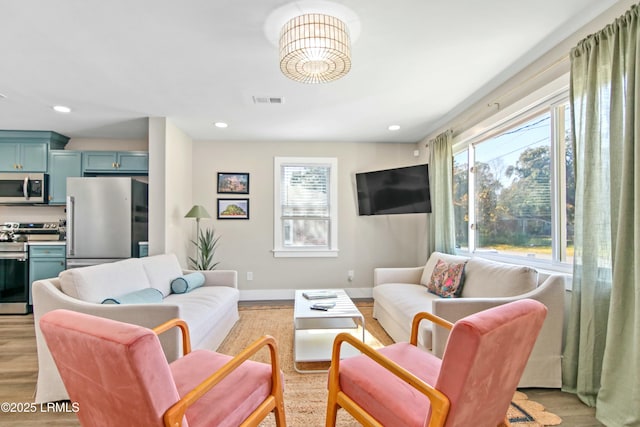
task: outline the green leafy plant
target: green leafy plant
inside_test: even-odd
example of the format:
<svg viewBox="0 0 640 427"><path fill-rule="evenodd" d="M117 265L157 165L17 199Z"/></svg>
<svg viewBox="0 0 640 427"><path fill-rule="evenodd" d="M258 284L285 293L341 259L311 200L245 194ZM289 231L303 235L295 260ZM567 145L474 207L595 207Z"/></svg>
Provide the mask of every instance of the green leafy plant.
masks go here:
<svg viewBox="0 0 640 427"><path fill-rule="evenodd" d="M213 257L217 248L220 236L215 236L215 232L210 229L206 229L200 231L197 241L193 240L191 242L196 246L197 254L195 258L189 256L189 260L193 269L198 270L214 270L219 263L220 262L213 262Z"/></svg>

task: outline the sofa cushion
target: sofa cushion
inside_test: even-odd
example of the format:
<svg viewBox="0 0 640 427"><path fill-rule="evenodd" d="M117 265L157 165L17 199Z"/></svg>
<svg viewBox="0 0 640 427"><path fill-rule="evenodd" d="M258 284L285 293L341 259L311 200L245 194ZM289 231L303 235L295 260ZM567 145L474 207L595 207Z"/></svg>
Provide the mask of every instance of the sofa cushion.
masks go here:
<svg viewBox="0 0 640 427"><path fill-rule="evenodd" d="M411 284L389 283L376 286L373 289L373 297L377 304L385 310L400 325L404 325L407 332L405 337L393 337L395 341L401 340L408 341L410 333L412 321L416 313L421 312L427 312L432 313L432 306L431 301L441 298L428 292L423 285ZM432 327L431 322L425 321L420 323L418 340L420 345L430 350L432 339L431 335Z"/></svg>
<svg viewBox="0 0 640 427"><path fill-rule="evenodd" d="M440 259L448 263L459 263L468 261L469 257L454 255L446 254L439 252L433 252L430 256L424 268L420 283L425 286L428 286L434 269L436 265L438 260Z"/></svg>
<svg viewBox="0 0 640 427"><path fill-rule="evenodd" d="M467 262L465 270L465 281L461 296L464 298L483 297L508 297L520 295L533 290L537 287L538 278L538 274L536 270L530 267L513 265L497 262L475 257L474 257Z"/></svg>
<svg viewBox="0 0 640 427"><path fill-rule="evenodd" d="M427 287L429 292L444 298L451 298L460 296L463 288L465 262L455 263L448 263L440 259L439 258L433 272L431 279Z"/></svg>
<svg viewBox="0 0 640 427"><path fill-rule="evenodd" d="M133 258L115 262L66 270L60 273L59 277L62 291L70 296L86 302L100 303L105 299L150 287L150 283L139 259Z"/></svg>
<svg viewBox="0 0 640 427"><path fill-rule="evenodd" d="M183 272L181 268L178 260L175 254L163 254L150 257L141 258L141 262L143 266L149 281L151 287L155 288L161 291L164 297L168 296L171 292L171 281L176 278L182 276Z"/></svg>
<svg viewBox="0 0 640 427"><path fill-rule="evenodd" d="M202 286L188 293L182 294L171 294L164 299L164 303L179 305L179 317L183 319L188 324L191 337L194 345L198 343L211 332L212 326L223 322L229 306L237 305L239 294L236 288L222 286Z"/></svg>
<svg viewBox="0 0 640 427"><path fill-rule="evenodd" d="M146 288L115 297L111 297L102 301L102 304L138 304L161 303L163 299L162 293L158 290L154 288Z"/></svg>

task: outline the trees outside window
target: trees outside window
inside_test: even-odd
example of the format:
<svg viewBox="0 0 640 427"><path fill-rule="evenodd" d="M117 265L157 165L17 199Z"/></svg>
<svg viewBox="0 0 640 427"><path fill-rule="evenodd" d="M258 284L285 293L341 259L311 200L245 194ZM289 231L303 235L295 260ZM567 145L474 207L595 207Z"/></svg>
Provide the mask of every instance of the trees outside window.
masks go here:
<svg viewBox="0 0 640 427"><path fill-rule="evenodd" d="M486 138L475 141L454 155L454 209L456 228L456 243L461 252L482 252L500 255L529 257L539 261L559 263L568 262L572 255L574 197L575 183L574 179L570 128L568 124L568 103L551 105L528 116L515 119L512 124Z"/></svg>

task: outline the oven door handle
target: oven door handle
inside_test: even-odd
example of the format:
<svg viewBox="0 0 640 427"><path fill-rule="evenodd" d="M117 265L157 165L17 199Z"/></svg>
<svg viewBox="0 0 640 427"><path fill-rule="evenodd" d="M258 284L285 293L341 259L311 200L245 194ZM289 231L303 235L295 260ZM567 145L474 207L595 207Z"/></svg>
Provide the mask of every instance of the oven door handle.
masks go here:
<svg viewBox="0 0 640 427"><path fill-rule="evenodd" d="M24 179L23 188L23 192L24 198L28 200L29 199L30 189L30 181L28 176L27 175Z"/></svg>
<svg viewBox="0 0 640 427"><path fill-rule="evenodd" d="M24 252L0 252L0 259L14 259L18 261L26 261L28 257L26 253Z"/></svg>

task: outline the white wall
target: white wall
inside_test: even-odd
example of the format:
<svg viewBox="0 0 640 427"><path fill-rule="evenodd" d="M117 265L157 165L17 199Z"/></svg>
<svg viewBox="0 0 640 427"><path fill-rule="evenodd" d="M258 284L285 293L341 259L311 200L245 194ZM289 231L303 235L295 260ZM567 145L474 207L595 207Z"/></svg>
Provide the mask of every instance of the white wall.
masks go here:
<svg viewBox="0 0 640 427"><path fill-rule="evenodd" d="M182 266L186 268L190 240L193 236L190 220L183 217L192 206L192 140L166 118L149 118L149 254L172 253L176 254Z"/></svg>
<svg viewBox="0 0 640 427"><path fill-rule="evenodd" d="M149 118L148 124L149 172L149 198L148 205L149 211L148 240L149 244L148 251L149 255L155 255L165 253L165 184L166 134L165 130L166 126L166 118Z"/></svg>
<svg viewBox="0 0 640 427"><path fill-rule="evenodd" d="M411 144L328 143L209 142L201 141L193 144L193 202L205 206L214 219L201 221L201 227L214 227L221 236L215 259L220 262L219 268L238 270L242 299L279 298L290 298L294 289L335 287L350 288L352 295L370 295L374 268L385 266L414 266L426 262L418 247L426 230L426 214L414 214L362 217L358 217L354 174L358 172L417 164L419 160L413 154L415 147ZM272 253L273 245L273 160L274 156L319 157L334 157L338 158L339 188L339 254L337 258L274 258ZM250 220L216 220L216 198L250 198ZM250 195L217 194L217 172L245 172L250 174ZM347 279L347 270L354 270L354 280L350 283ZM253 281L247 280L247 272L253 272Z"/></svg>
<svg viewBox="0 0 640 427"><path fill-rule="evenodd" d="M183 217L192 208L192 140L172 123L169 119L166 126L165 193L165 253L176 253L182 266L186 268L188 256L193 256L192 250L193 246L189 241L195 237L195 220Z"/></svg>

